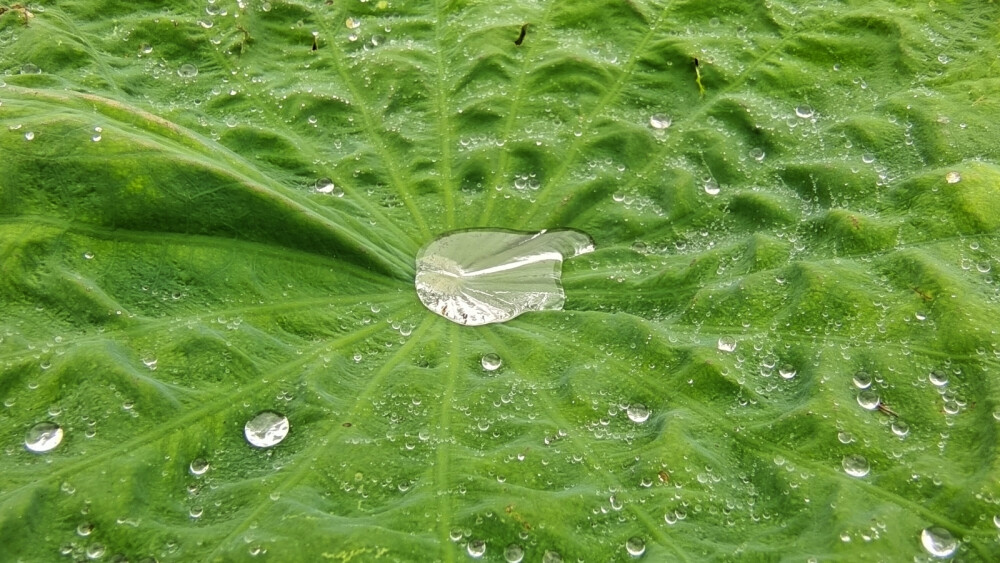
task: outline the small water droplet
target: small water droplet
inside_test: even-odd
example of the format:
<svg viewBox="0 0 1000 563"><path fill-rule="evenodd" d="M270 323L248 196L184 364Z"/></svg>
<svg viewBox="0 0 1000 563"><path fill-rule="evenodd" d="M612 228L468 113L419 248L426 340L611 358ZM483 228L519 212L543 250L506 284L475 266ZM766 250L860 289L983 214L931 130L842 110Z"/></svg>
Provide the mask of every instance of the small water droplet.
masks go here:
<svg viewBox="0 0 1000 563"><path fill-rule="evenodd" d="M563 560L561 556L558 552L551 550L546 550L543 555L542 559L542 563L562 563Z"/></svg>
<svg viewBox="0 0 1000 563"><path fill-rule="evenodd" d="M36 424L29 429L25 437L25 445L28 450L38 453L42 453L50 451L60 444L64 436L62 428L53 422L49 421L44 421Z"/></svg>
<svg viewBox="0 0 1000 563"><path fill-rule="evenodd" d="M144 54L148 54L152 52L153 51L153 47L152 45L147 43L143 43L140 48L140 51Z"/></svg>
<svg viewBox="0 0 1000 563"><path fill-rule="evenodd" d="M189 468L190 473L195 476L199 476L204 474L210 469L210 464L203 458L197 458L190 463Z"/></svg>
<svg viewBox="0 0 1000 563"><path fill-rule="evenodd" d="M504 558L507 563L520 563L524 557L524 549L519 544L513 543L505 547Z"/></svg>
<svg viewBox="0 0 1000 563"><path fill-rule="evenodd" d="M808 105L800 105L795 108L795 113L797 117L804 119L808 119L814 116L814 111L812 107Z"/></svg>
<svg viewBox="0 0 1000 563"><path fill-rule="evenodd" d="M910 430L908 424L903 421L898 420L894 420L891 424L891 431L897 436L901 438L907 436Z"/></svg>
<svg viewBox="0 0 1000 563"><path fill-rule="evenodd" d="M797 373L797 371L792 365L788 364L783 364L779 369L779 376L786 380L794 378Z"/></svg>
<svg viewBox="0 0 1000 563"><path fill-rule="evenodd" d="M356 29L360 27L361 23L360 19L352 18L354 17L348 17L345 22L345 26L349 29Z"/></svg>
<svg viewBox="0 0 1000 563"><path fill-rule="evenodd" d="M86 260L90 260L94 258L95 254L92 252L88 251L83 254L83 256Z"/></svg>
<svg viewBox="0 0 1000 563"><path fill-rule="evenodd" d="M192 78L197 76L198 72L198 68L192 64L187 63L182 65L177 69L177 73L179 77L186 78Z"/></svg>
<svg viewBox="0 0 1000 563"><path fill-rule="evenodd" d="M863 408L867 410L875 410L880 405L880 398L877 393L869 389L864 389L858 393L857 400L858 404Z"/></svg>
<svg viewBox="0 0 1000 563"><path fill-rule="evenodd" d="M849 475L855 477L864 477L869 473L870 469L869 463L865 457L856 454L852 454L844 457L842 461L842 465L845 472Z"/></svg>
<svg viewBox="0 0 1000 563"><path fill-rule="evenodd" d="M749 153L752 158L757 161L762 161L765 157L765 151L758 147L754 147L756 148L751 149L750 153Z"/></svg>
<svg viewBox="0 0 1000 563"><path fill-rule="evenodd" d="M289 431L289 422L287 417L272 411L263 411L245 424L245 437L251 445L261 448L273 447L282 441L287 435Z"/></svg>
<svg viewBox="0 0 1000 563"><path fill-rule="evenodd" d="M86 551L86 555L88 559L95 560L101 558L105 555L106 549L105 545L100 543L94 543L87 547Z"/></svg>
<svg viewBox="0 0 1000 563"><path fill-rule="evenodd" d="M636 558L642 556L645 552L646 547L643 539L634 535L626 541L625 547L628 554L632 557Z"/></svg>
<svg viewBox="0 0 1000 563"><path fill-rule="evenodd" d="M33 141L35 137L35 133L32 131L29 131L25 132L24 137L27 141Z"/></svg>
<svg viewBox="0 0 1000 563"><path fill-rule="evenodd" d="M21 68L19 73L29 75L34 75L41 74L41 69L37 65L30 63L24 63Z"/></svg>
<svg viewBox="0 0 1000 563"><path fill-rule="evenodd" d="M719 185L714 179L710 178L705 180L703 186L704 191L709 195L715 196L719 194L721 190Z"/></svg>
<svg viewBox="0 0 1000 563"><path fill-rule="evenodd" d="M76 532L79 536L83 537L87 537L92 533L94 529L94 525L89 522L83 522L77 526Z"/></svg>
<svg viewBox="0 0 1000 563"><path fill-rule="evenodd" d="M661 114L653 114L649 119L649 123L651 127L658 130L662 130L667 128L672 124L672 119L668 116Z"/></svg>
<svg viewBox="0 0 1000 563"><path fill-rule="evenodd" d="M853 436L848 432L842 431L838 433L838 441L843 444L848 444L854 441Z"/></svg>
<svg viewBox="0 0 1000 563"><path fill-rule="evenodd" d="M315 184L315 189L318 193L329 194L338 197L342 197L344 194L343 190L336 186L332 180L324 177L317 180Z"/></svg>
<svg viewBox="0 0 1000 563"><path fill-rule="evenodd" d="M489 371L494 371L500 368L502 364L502 361L498 354L493 353L489 353L482 356L481 360L481 364L484 370Z"/></svg>
<svg viewBox="0 0 1000 563"><path fill-rule="evenodd" d="M956 171L951 171L946 174L946 179L947 183L952 184L960 182L962 178L960 173Z"/></svg>
<svg viewBox="0 0 1000 563"><path fill-rule="evenodd" d="M935 557L943 558L948 557L954 554L958 546L958 542L948 530L940 527L928 527L921 531L921 544L928 553Z"/></svg>
<svg viewBox="0 0 1000 563"><path fill-rule="evenodd" d="M203 507L199 506L194 506L189 509L189 516L194 519L200 518L203 513Z"/></svg>
<svg viewBox="0 0 1000 563"><path fill-rule="evenodd" d="M872 378L871 375L864 371L859 371L854 374L853 381L854 385L859 389L866 389L870 387L872 382Z"/></svg>
<svg viewBox="0 0 1000 563"><path fill-rule="evenodd" d="M640 424L645 422L650 417L650 410L643 404L639 403L629 404L626 411L628 418L633 422Z"/></svg>
<svg viewBox="0 0 1000 563"><path fill-rule="evenodd" d="M485 553L486 549L486 542L481 539L476 539L469 542L467 546L467 551L470 557L478 559L482 557Z"/></svg>
<svg viewBox="0 0 1000 563"><path fill-rule="evenodd" d="M944 371L940 369L936 369L931 371L928 377L929 381L934 385L938 387L942 387L947 385L949 379L948 374Z"/></svg>
<svg viewBox="0 0 1000 563"><path fill-rule="evenodd" d="M718 339L717 346L718 350L726 352L734 352L737 346L737 342L735 338L726 336Z"/></svg>

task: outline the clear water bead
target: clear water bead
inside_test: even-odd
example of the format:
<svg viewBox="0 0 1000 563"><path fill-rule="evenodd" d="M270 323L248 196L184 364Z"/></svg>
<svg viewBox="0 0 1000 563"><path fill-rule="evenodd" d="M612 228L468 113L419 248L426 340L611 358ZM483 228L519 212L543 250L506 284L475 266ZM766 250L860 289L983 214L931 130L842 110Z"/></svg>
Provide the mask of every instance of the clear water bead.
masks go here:
<svg viewBox="0 0 1000 563"><path fill-rule="evenodd" d="M650 411L644 404L638 403L628 405L626 412L629 419L633 422L639 424L643 423L650 417Z"/></svg>
<svg viewBox="0 0 1000 563"><path fill-rule="evenodd" d="M842 463L843 469L848 475L859 478L868 475L870 468L869 463L865 457L855 454L844 456Z"/></svg>
<svg viewBox="0 0 1000 563"><path fill-rule="evenodd" d="M641 557L645 552L646 547L643 539L634 535L626 541L625 547L628 554L632 557Z"/></svg>
<svg viewBox="0 0 1000 563"><path fill-rule="evenodd" d="M880 398L877 393L869 389L864 389L858 393L857 400L858 404L863 408L867 410L873 410L877 409L880 403Z"/></svg>
<svg viewBox="0 0 1000 563"><path fill-rule="evenodd" d="M486 551L486 542L480 539L469 541L467 547L467 551L470 557L475 558L482 558Z"/></svg>
<svg viewBox="0 0 1000 563"><path fill-rule="evenodd" d="M808 105L800 105L795 108L795 113L797 117L804 119L808 119L813 117L814 113L813 108Z"/></svg>
<svg viewBox="0 0 1000 563"><path fill-rule="evenodd" d="M179 77L186 78L192 78L197 76L198 72L198 68L192 64L187 63L182 65L177 69L177 73Z"/></svg>
<svg viewBox="0 0 1000 563"><path fill-rule="evenodd" d="M32 452L41 453L50 451L60 444L64 435L62 428L53 422L49 421L44 421L36 424L29 429L25 436L25 447Z"/></svg>
<svg viewBox="0 0 1000 563"><path fill-rule="evenodd" d="M870 387L872 382L872 378L871 375L864 371L858 371L853 378L853 382L855 386L859 389L866 389Z"/></svg>
<svg viewBox="0 0 1000 563"><path fill-rule="evenodd" d="M928 378L930 382L934 385L938 387L942 387L947 385L949 379L947 374L944 370L936 369L931 371Z"/></svg>
<svg viewBox="0 0 1000 563"><path fill-rule="evenodd" d="M191 474L195 476L199 476L205 474L208 470L210 466L206 460L202 458L198 458L189 463L189 470Z"/></svg>
<svg viewBox="0 0 1000 563"><path fill-rule="evenodd" d="M951 171L946 174L946 179L947 183L952 184L960 182L962 178L960 173L956 171Z"/></svg>
<svg viewBox="0 0 1000 563"><path fill-rule="evenodd" d="M672 119L668 116L661 114L653 114L649 119L649 123L651 127L658 130L662 130L667 128L672 124Z"/></svg>
<svg viewBox="0 0 1000 563"><path fill-rule="evenodd" d="M319 193L328 194L337 197L342 197L344 194L343 190L335 185L333 181L329 178L319 178L315 184L315 190Z"/></svg>
<svg viewBox="0 0 1000 563"><path fill-rule="evenodd" d="M560 282L562 261L594 250L593 241L586 234L572 230L545 231L530 233L491 229L477 229L450 233L432 241L417 254L415 288L422 303L433 312L459 324L473 326L504 322L530 311L561 310L566 298Z"/></svg>
<svg viewBox="0 0 1000 563"><path fill-rule="evenodd" d="M542 559L542 563L562 563L563 559L560 553L552 550L546 550L543 555Z"/></svg>
<svg viewBox="0 0 1000 563"><path fill-rule="evenodd" d="M246 439L250 444L259 448L267 448L275 446L285 438L289 431L289 422L287 417L272 411L263 411L246 423L244 431Z"/></svg>
<svg viewBox="0 0 1000 563"><path fill-rule="evenodd" d="M735 338L731 337L720 337L717 343L718 350L725 352L734 352L737 346L737 342Z"/></svg>
<svg viewBox="0 0 1000 563"><path fill-rule="evenodd" d="M935 557L944 558L949 557L954 554L958 546L958 542L948 530L940 527L928 527L921 531L921 543L925 550L931 555Z"/></svg>
<svg viewBox="0 0 1000 563"><path fill-rule="evenodd" d="M524 557L524 549L519 544L513 543L505 547L504 558L507 563L520 563Z"/></svg>
<svg viewBox="0 0 1000 563"><path fill-rule="evenodd" d="M489 371L495 371L500 368L502 364L502 361L498 354L493 353L489 353L482 356L481 360L481 364L484 370Z"/></svg>

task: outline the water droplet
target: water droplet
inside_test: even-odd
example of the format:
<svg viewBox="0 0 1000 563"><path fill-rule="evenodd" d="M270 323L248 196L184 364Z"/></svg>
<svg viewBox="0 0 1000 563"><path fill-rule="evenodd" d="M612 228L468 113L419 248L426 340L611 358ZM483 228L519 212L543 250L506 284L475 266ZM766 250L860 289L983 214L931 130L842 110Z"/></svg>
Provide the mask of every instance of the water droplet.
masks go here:
<svg viewBox="0 0 1000 563"><path fill-rule="evenodd" d="M858 405L867 410L875 410L880 405L880 398L877 393L869 389L866 389L859 392L857 398Z"/></svg>
<svg viewBox="0 0 1000 563"><path fill-rule="evenodd" d="M908 424L903 421L898 420L894 420L891 424L891 431L897 436L901 438L907 436L910 430Z"/></svg>
<svg viewBox="0 0 1000 563"><path fill-rule="evenodd" d="M875 156L871 153L867 153L867 152L862 155L862 161L867 164L872 164L875 160Z"/></svg>
<svg viewBox="0 0 1000 563"><path fill-rule="evenodd" d="M561 310L565 297L560 281L560 267L563 260L595 250L590 237L578 231L562 230L527 233L487 229L478 229L451 233L434 240L421 249L416 260L415 288L421 301L431 311L459 324L473 326L507 321L529 311Z"/></svg>
<svg viewBox="0 0 1000 563"><path fill-rule="evenodd" d="M106 548L104 544L98 543L94 543L87 547L86 552L87 558L92 560L102 558L106 552Z"/></svg>
<svg viewBox="0 0 1000 563"><path fill-rule="evenodd" d="M152 45L147 43L143 43L140 48L140 51L144 54L148 54L152 52L153 51L153 47Z"/></svg>
<svg viewBox="0 0 1000 563"><path fill-rule="evenodd" d="M360 27L361 23L360 19L350 17L345 20L345 26L349 29L356 29Z"/></svg>
<svg viewBox="0 0 1000 563"><path fill-rule="evenodd" d="M199 476L205 474L208 470L210 468L210 464L206 460L202 458L197 458L191 462L189 466L190 473L195 476Z"/></svg>
<svg viewBox="0 0 1000 563"><path fill-rule="evenodd" d="M653 114L649 119L649 123L651 127L658 130L662 130L667 128L672 124L672 119L668 116L661 114Z"/></svg>
<svg viewBox="0 0 1000 563"><path fill-rule="evenodd" d="M804 119L808 119L814 116L814 111L812 107L808 105L800 105L795 108L795 113L797 117Z"/></svg>
<svg viewBox="0 0 1000 563"><path fill-rule="evenodd" d="M998 528L1000 528L1000 514L998 514L993 516L993 521L994 525Z"/></svg>
<svg viewBox="0 0 1000 563"><path fill-rule="evenodd" d="M505 549L504 554L504 558L507 563L520 563L524 557L524 549L519 544L511 543Z"/></svg>
<svg viewBox="0 0 1000 563"><path fill-rule="evenodd" d="M717 343L718 350L726 352L734 352L737 346L737 340L733 337L720 337Z"/></svg>
<svg viewBox="0 0 1000 563"><path fill-rule="evenodd" d="M192 78L197 76L198 72L198 68L192 64L187 63L182 65L177 69L177 73L179 77L186 78Z"/></svg>
<svg viewBox="0 0 1000 563"><path fill-rule="evenodd" d="M633 536L626 541L625 547L628 554L632 557L639 557L643 555L646 548L644 540L638 536Z"/></svg>
<svg viewBox="0 0 1000 563"><path fill-rule="evenodd" d="M94 133L90 139L94 142L100 142L102 139L102 131L103 131L102 127L99 127L99 126L94 128Z"/></svg>
<svg viewBox="0 0 1000 563"><path fill-rule="evenodd" d="M20 72L21 74L30 75L34 75L41 74L41 69L37 65L30 63L26 63L21 66Z"/></svg>
<svg viewBox="0 0 1000 563"><path fill-rule="evenodd" d="M838 441L843 444L848 444L854 441L853 436L848 432L842 431L838 433Z"/></svg>
<svg viewBox="0 0 1000 563"><path fill-rule="evenodd" d="M502 364L502 361L498 354L493 353L489 353L484 355L481 359L481 364L484 370L489 371L494 371L500 368Z"/></svg>
<svg viewBox="0 0 1000 563"><path fill-rule="evenodd" d="M638 403L628 405L627 410L627 415L630 420L638 424L644 423L650 417L650 411L644 404Z"/></svg>
<svg viewBox="0 0 1000 563"><path fill-rule="evenodd" d="M855 477L864 477L869 473L870 469L869 463L865 457L855 454L844 456L842 463L844 471L849 475Z"/></svg>
<svg viewBox="0 0 1000 563"><path fill-rule="evenodd" d="M44 421L36 424L27 431L25 438L25 445L27 449L33 452L41 453L50 451L60 444L64 436L62 428L53 422L49 421Z"/></svg>
<svg viewBox="0 0 1000 563"><path fill-rule="evenodd" d="M289 423L288 418L272 411L263 411L245 424L245 435L248 442L252 445L261 448L266 448L274 446L281 442L287 436L289 429Z"/></svg>
<svg viewBox="0 0 1000 563"><path fill-rule="evenodd" d="M762 161L765 157L765 151L758 147L756 147L750 150L750 155L754 160L758 161Z"/></svg>
<svg viewBox="0 0 1000 563"><path fill-rule="evenodd" d="M705 180L703 186L704 191L709 195L715 196L719 194L721 190L719 185L714 179L710 178Z"/></svg>
<svg viewBox="0 0 1000 563"><path fill-rule="evenodd" d="M864 371L858 371L853 378L853 382L855 386L859 389L866 389L870 387L872 382L872 378L871 375Z"/></svg>
<svg viewBox="0 0 1000 563"><path fill-rule="evenodd" d="M946 174L946 179L947 183L952 184L960 182L962 178L960 173L956 171L951 171Z"/></svg>
<svg viewBox="0 0 1000 563"><path fill-rule="evenodd" d="M469 542L467 546L467 551L470 557L475 558L481 558L485 554L486 548L486 542L480 539L476 539Z"/></svg>
<svg viewBox="0 0 1000 563"><path fill-rule="evenodd" d="M343 190L335 185L331 179L327 178L319 178L315 184L315 190L319 193L329 194L338 197L342 197L344 194Z"/></svg>
<svg viewBox="0 0 1000 563"><path fill-rule="evenodd" d="M189 509L189 516L194 519L200 518L203 513L203 507L199 506L194 506Z"/></svg>
<svg viewBox="0 0 1000 563"><path fill-rule="evenodd" d="M943 558L948 557L954 554L958 546L958 542L948 530L940 527L928 527L921 531L921 544L928 553L935 557Z"/></svg>
<svg viewBox="0 0 1000 563"><path fill-rule="evenodd" d="M934 385L940 387L947 385L949 379L948 374L944 371L940 369L936 369L931 371L928 377L929 381Z"/></svg>
<svg viewBox="0 0 1000 563"><path fill-rule="evenodd" d="M561 556L558 552L550 550L546 550L543 555L542 559L542 563L562 563L563 560Z"/></svg>
<svg viewBox="0 0 1000 563"><path fill-rule="evenodd" d="M779 376L786 380L794 378L797 373L797 371L792 365L788 364L783 364L779 369Z"/></svg>
<svg viewBox="0 0 1000 563"><path fill-rule="evenodd" d="M27 141L33 141L35 137L35 133L32 131L29 131L25 132L24 137Z"/></svg>
<svg viewBox="0 0 1000 563"><path fill-rule="evenodd" d="M95 254L92 252L88 251L83 254L83 256L86 260L90 260L94 258Z"/></svg>
<svg viewBox="0 0 1000 563"><path fill-rule="evenodd" d="M94 529L94 525L89 522L84 522L79 524L76 530L77 534L82 537L87 537L92 533Z"/></svg>

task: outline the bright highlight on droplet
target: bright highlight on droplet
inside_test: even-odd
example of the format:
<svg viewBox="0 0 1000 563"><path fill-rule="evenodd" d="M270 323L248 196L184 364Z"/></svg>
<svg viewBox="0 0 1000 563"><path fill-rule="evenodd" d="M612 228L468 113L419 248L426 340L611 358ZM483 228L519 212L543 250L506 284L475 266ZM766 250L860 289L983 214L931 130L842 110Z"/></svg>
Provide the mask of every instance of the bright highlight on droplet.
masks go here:
<svg viewBox="0 0 1000 563"><path fill-rule="evenodd" d="M932 556L942 558L949 557L954 554L958 546L958 542L948 530L940 527L929 527L921 531L921 543L925 550Z"/></svg>
<svg viewBox="0 0 1000 563"><path fill-rule="evenodd" d="M420 301L431 311L459 324L472 326L504 322L530 311L561 310L566 298L560 282L562 260L595 250L590 236L574 230L545 231L530 233L491 229L480 229L455 232L441 237L427 244L417 255L415 285Z"/></svg>
<svg viewBox="0 0 1000 563"><path fill-rule="evenodd" d="M289 431L289 422L287 417L272 411L263 411L246 423L244 431L246 439L250 444L259 448L267 448L275 446L285 438Z"/></svg>
<svg viewBox="0 0 1000 563"><path fill-rule="evenodd" d="M25 447L30 451L38 453L42 453L50 451L60 444L64 435L62 428L53 422L48 421L44 421L36 424L29 429L25 436Z"/></svg>
<svg viewBox="0 0 1000 563"><path fill-rule="evenodd" d="M481 360L481 364L484 370L489 371L495 371L501 367L502 363L500 356L494 353L488 353L483 356Z"/></svg>

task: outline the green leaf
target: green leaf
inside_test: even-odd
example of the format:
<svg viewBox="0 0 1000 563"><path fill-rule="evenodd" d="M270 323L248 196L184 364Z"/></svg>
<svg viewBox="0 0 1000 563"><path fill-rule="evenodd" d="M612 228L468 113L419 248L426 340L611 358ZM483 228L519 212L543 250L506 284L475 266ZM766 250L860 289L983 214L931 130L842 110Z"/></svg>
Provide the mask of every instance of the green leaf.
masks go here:
<svg viewBox="0 0 1000 563"><path fill-rule="evenodd" d="M996 5L989 2L581 1L295 1L133 2L66 0L0 7L0 445L0 544L10 560L307 561L517 560L533 561L680 560L927 560L932 550L971 562L1000 559L1000 369L998 265L1000 214ZM440 234L481 227L510 230L576 229L592 237L597 251L563 263L564 311L531 312L502 324L462 327L424 308L414 288L415 256ZM288 417L288 435L272 448L248 444L243 425L265 410ZM63 441L47 452L30 451L24 441L38 422L59 424Z"/></svg>

